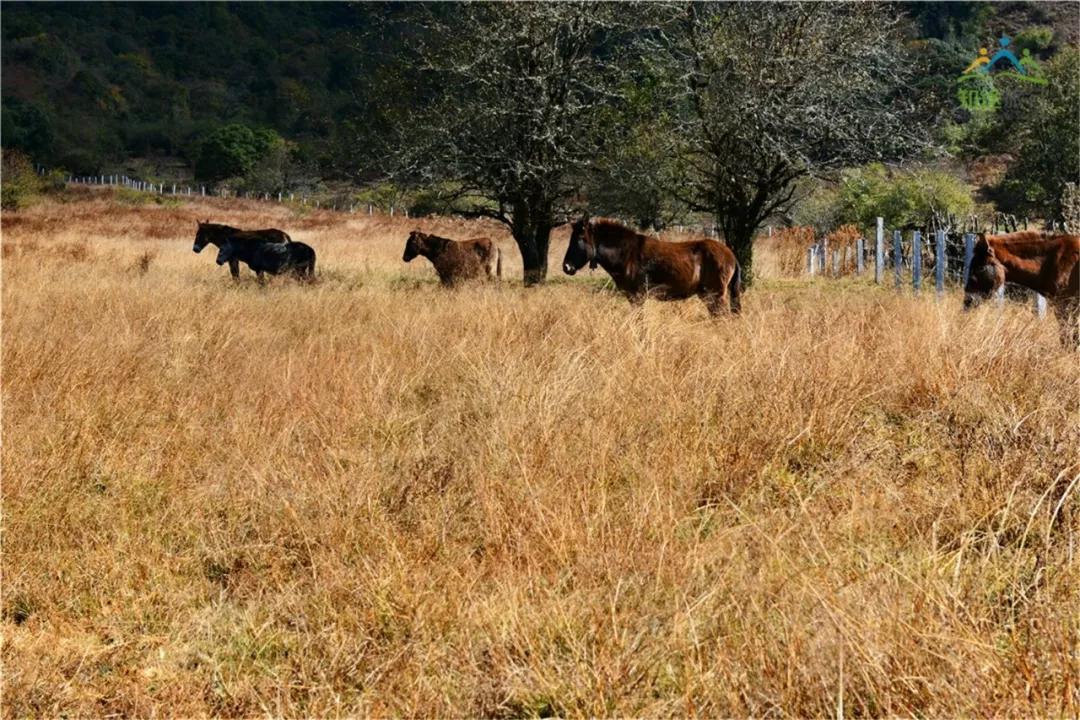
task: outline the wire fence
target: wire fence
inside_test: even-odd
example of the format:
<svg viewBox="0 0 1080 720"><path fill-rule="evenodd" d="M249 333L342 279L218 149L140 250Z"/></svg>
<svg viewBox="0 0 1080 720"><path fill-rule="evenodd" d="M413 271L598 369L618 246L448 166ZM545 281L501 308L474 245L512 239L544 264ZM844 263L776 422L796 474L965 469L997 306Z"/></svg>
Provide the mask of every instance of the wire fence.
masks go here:
<svg viewBox="0 0 1080 720"><path fill-rule="evenodd" d="M872 268L876 284L885 284L890 274L897 292L909 285L917 295L932 286L938 296L944 294L947 285L966 286L977 236L974 232L955 233L939 230L924 234L921 230L904 231L897 229L887 234L883 218L878 217L872 243L859 236L854 242L831 246L827 237L811 245L806 252L806 272L809 276L838 277L852 272L861 276ZM1031 296L1034 308L1039 318L1046 315L1046 299L1038 293L1027 291ZM1000 300L1004 300L1005 288L1001 287L998 294Z"/></svg>
<svg viewBox="0 0 1080 720"><path fill-rule="evenodd" d="M192 198L197 197L235 198L282 204L296 204L329 211L352 213L400 215L409 218L409 210L392 204L384 207L377 204L360 202L344 197L325 200L300 193L279 191L275 193L238 190L231 190L226 187L209 188L205 185L195 185L147 181L121 174L83 176L73 175L65 176L68 184L121 188L158 195ZM44 169L39 167L39 174L44 174Z"/></svg>

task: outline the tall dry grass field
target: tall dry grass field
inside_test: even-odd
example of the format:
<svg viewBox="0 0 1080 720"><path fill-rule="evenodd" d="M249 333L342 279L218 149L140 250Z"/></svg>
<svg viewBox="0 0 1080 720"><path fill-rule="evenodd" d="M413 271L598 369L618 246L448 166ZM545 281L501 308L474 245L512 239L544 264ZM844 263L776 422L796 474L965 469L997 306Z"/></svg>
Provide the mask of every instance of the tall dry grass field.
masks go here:
<svg viewBox="0 0 1080 720"><path fill-rule="evenodd" d="M293 216L287 208L210 202L181 207L125 207L95 195L3 216L3 707L5 716L601 716L1075 716L1080 710L1080 489L1078 357L1059 348L1054 321L1036 322L1028 306L961 314L958 296L913 298L852 281L761 281L746 295L742 318L712 321L700 303L649 303L638 312L594 277L562 281L558 269L567 233L553 239L553 283L525 291L512 261L505 284L443 291L429 265L400 263L405 236L413 225L457 235L493 233L515 263L513 246L497 227L319 214ZM196 217L255 227L277 225L318 249L320 281L233 284L208 251L191 253Z"/></svg>

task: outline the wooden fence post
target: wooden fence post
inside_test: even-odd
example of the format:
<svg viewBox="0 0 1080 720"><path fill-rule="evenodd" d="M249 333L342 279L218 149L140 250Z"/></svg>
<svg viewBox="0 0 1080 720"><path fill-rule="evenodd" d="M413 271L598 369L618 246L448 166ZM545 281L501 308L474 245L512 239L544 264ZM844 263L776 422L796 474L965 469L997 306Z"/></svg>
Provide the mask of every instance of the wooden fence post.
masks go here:
<svg viewBox="0 0 1080 720"><path fill-rule="evenodd" d="M812 244L807 251L807 274L812 277L814 273L814 254L815 250Z"/></svg>
<svg viewBox="0 0 1080 720"><path fill-rule="evenodd" d="M895 276L895 286L898 291L902 288L902 235L900 230L894 230L893 245L894 256L893 260Z"/></svg>
<svg viewBox="0 0 1080 720"><path fill-rule="evenodd" d="M946 268L945 231L940 229L936 231L935 283L936 291L939 297L943 295L944 291L945 274Z"/></svg>
<svg viewBox="0 0 1080 720"><path fill-rule="evenodd" d="M913 234L912 276L914 292L918 293L921 289L922 279L922 271L921 232L916 230Z"/></svg>
<svg viewBox="0 0 1080 720"><path fill-rule="evenodd" d="M864 267L865 239L860 236L856 242L856 272L859 276L864 272Z"/></svg>
<svg viewBox="0 0 1080 720"><path fill-rule="evenodd" d="M840 274L840 249L834 249L832 255L832 272L834 277Z"/></svg>

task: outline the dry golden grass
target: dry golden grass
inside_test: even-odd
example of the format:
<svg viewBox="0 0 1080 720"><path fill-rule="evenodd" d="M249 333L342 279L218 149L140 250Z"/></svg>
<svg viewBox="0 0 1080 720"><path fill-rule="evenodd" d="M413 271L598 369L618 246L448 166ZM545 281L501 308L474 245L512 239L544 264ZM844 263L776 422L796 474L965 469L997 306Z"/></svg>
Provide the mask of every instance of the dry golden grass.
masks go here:
<svg viewBox="0 0 1080 720"><path fill-rule="evenodd" d="M1059 349L1054 321L1035 322L1027 306L960 314L958 297L913 299L848 280L800 284L765 280L747 294L742 318L711 321L700 303L648 303L640 313L589 276L526 291L516 282L444 292L429 265L399 261L408 228L496 236L510 259L517 256L503 233L490 226L315 214L295 219L283 208L244 204L122 208L100 198L38 207L3 218L3 708L5 716L521 716L549 714L643 716L1075 716L1080 710L1080 541L1077 356ZM233 283L212 256L190 251L195 217L281 227L319 251L319 283ZM561 232L553 243L554 272L566 242Z"/></svg>

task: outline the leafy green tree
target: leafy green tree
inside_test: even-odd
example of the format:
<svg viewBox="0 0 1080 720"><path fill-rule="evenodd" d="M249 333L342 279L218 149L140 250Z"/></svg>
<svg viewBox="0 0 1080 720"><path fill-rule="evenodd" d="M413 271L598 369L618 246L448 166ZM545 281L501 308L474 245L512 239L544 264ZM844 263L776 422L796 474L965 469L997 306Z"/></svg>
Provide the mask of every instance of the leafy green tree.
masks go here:
<svg viewBox="0 0 1080 720"><path fill-rule="evenodd" d="M1002 184L1003 204L1009 209L1032 212L1057 219L1065 215L1063 200L1067 183L1080 183L1080 48L1070 47L1060 53L1046 65L1047 85L1040 86L1029 113L1012 129L1018 139L1017 159L1009 169Z"/></svg>
<svg viewBox="0 0 1080 720"><path fill-rule="evenodd" d="M666 89L646 68L625 68L631 74L619 90L619 102L613 102L601 110L604 128L604 146L588 174L585 189L590 207L602 213L628 218L642 229L660 229L686 212L686 207L671 194L670 189L679 182L678 167L670 150L669 136L674 130L672 119L664 110L664 99L658 96Z"/></svg>
<svg viewBox="0 0 1080 720"><path fill-rule="evenodd" d="M2 158L3 183L0 187L0 206L5 210L16 210L26 205L39 189L36 175L33 167L26 155L18 151L4 150Z"/></svg>
<svg viewBox="0 0 1080 720"><path fill-rule="evenodd" d="M848 165L906 157L925 147L925 134L905 86L909 72L899 17L891 7L878 4L724 3L679 5L667 32L660 36L654 56L670 61L671 95L678 109L674 152L681 161L683 181L674 189L692 209L713 214L743 267L745 278L752 278L752 246L758 228L769 216L787 212L796 200L796 191L804 178L826 176Z"/></svg>
<svg viewBox="0 0 1080 720"><path fill-rule="evenodd" d="M253 130L242 124L231 124L218 128L200 142L195 169L196 177L212 182L232 178L242 177L251 172L258 162L283 145L283 140L274 130L262 129Z"/></svg>
<svg viewBox="0 0 1080 720"><path fill-rule="evenodd" d="M408 123L398 128L396 177L418 186L453 183L460 188L459 198L472 200L472 213L495 218L508 226L522 254L525 284L541 283L547 275L550 232L566 215L566 205L600 151L601 108L612 100L613 82L601 50L615 25L616 6L561 3L480 3L422 10L416 62L429 73L436 96L426 107L416 107Z"/></svg>
<svg viewBox="0 0 1080 720"><path fill-rule="evenodd" d="M39 105L14 101L4 101L0 114L2 125L1 133L6 147L19 149L43 162L52 159L53 145L55 137L53 120Z"/></svg>
<svg viewBox="0 0 1080 720"><path fill-rule="evenodd" d="M886 227L896 228L926 226L933 216L966 216L975 211L971 190L961 179L950 173L931 169L891 171L881 164L873 164L844 171L836 185L819 189L802 202L794 216L799 224L814 225L820 232L827 232L846 224L855 224L868 233L876 226L876 217L883 217Z"/></svg>

